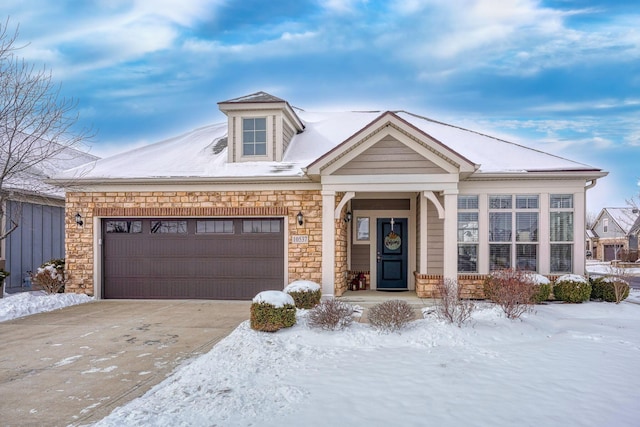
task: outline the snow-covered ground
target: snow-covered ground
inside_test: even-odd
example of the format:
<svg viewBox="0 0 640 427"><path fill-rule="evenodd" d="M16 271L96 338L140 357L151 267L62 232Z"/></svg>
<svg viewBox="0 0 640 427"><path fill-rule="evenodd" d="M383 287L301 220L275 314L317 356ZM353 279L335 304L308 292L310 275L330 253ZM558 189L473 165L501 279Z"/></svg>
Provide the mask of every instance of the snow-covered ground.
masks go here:
<svg viewBox="0 0 640 427"><path fill-rule="evenodd" d="M4 294L4 298L0 299L0 322L38 313L56 310L64 307L88 302L94 299L83 294L62 294L48 295L43 291L33 291L13 294Z"/></svg>
<svg viewBox="0 0 640 427"><path fill-rule="evenodd" d="M283 426L291 425L414 426L637 426L640 418L640 368L640 291L632 291L630 297L620 304L593 302L578 304L551 303L537 306L535 312L514 321L505 318L499 309L488 303L481 303L470 324L459 328L430 317L415 321L399 333L380 333L366 324L355 323L343 331L330 332L311 329L306 325L306 312L300 310L297 325L271 334L254 332L246 321L206 354L187 362L145 395L119 408L95 425L100 426ZM0 320L32 313L82 302L82 296L20 294L0 300ZM22 311L20 304L30 307Z"/></svg>

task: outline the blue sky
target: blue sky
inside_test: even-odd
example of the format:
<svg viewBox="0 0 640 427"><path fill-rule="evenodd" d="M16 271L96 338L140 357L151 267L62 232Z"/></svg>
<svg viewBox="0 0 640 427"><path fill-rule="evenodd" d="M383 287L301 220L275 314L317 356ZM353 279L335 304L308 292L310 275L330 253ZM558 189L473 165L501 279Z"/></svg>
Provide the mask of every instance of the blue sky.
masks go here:
<svg viewBox="0 0 640 427"><path fill-rule="evenodd" d="M640 9L638 1L586 0L387 0L285 0L271 1L179 0L96 0L92 1L4 0L2 10L20 30L19 42L30 43L20 52L28 61L49 67L64 96L78 99L81 126L91 126L97 133L91 145L91 153L104 156L141 144L154 142L206 124L224 121L216 102L264 90L308 111L402 109L503 138L605 169L611 173L588 192L588 210L596 213L604 206L626 206L625 200L638 195L640 174Z"/></svg>

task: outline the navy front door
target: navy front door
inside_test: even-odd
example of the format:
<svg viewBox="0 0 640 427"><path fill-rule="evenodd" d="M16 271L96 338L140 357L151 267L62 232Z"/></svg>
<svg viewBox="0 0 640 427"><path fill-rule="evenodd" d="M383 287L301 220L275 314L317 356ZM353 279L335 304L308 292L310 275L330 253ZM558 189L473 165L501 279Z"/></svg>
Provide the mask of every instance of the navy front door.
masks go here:
<svg viewBox="0 0 640 427"><path fill-rule="evenodd" d="M378 218L377 223L377 289L382 290L392 290L407 289L407 218Z"/></svg>

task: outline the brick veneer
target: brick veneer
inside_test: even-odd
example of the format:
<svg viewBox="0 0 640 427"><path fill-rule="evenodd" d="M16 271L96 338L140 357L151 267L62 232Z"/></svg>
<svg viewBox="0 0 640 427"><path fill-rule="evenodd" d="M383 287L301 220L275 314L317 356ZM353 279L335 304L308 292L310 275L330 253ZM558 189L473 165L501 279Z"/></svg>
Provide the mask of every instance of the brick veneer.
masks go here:
<svg viewBox="0 0 640 427"><path fill-rule="evenodd" d="M244 191L215 192L195 191L150 191L128 192L79 192L67 193L66 200L65 230L66 264L69 277L69 281L66 287L67 292L94 294L93 264L94 258L94 251L93 217L169 217L262 216L286 216L289 235L309 235L309 244L293 244L288 241L288 267L289 281L304 279L321 283L322 239L322 198L320 191L310 190L283 191L277 190L265 190L252 192ZM76 226L74 217L76 213L81 213L85 225L81 227ZM296 219L297 212L304 212L304 225L298 226Z"/></svg>

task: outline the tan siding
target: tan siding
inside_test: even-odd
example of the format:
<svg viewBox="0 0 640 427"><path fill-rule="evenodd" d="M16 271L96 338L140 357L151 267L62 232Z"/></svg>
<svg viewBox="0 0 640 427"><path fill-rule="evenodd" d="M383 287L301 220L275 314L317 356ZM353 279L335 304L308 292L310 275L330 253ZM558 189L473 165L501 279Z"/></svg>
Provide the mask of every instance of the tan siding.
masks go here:
<svg viewBox="0 0 640 427"><path fill-rule="evenodd" d="M358 175L381 174L435 174L446 173L443 169L438 166L391 136L388 136L361 154L344 166L336 171L334 175Z"/></svg>
<svg viewBox="0 0 640 427"><path fill-rule="evenodd" d="M358 271L366 271L370 270L370 245L357 244L359 245L352 245L351 250L351 270Z"/></svg>
<svg viewBox="0 0 640 427"><path fill-rule="evenodd" d="M444 233L444 220L438 219L438 213L433 203L429 202L427 204L427 244L428 248L427 257L427 271L429 275L439 275L443 274ZM440 203L444 203L442 199Z"/></svg>
<svg viewBox="0 0 640 427"><path fill-rule="evenodd" d="M294 135L294 131L286 122L284 123L283 124L283 154L285 153L288 147L288 146Z"/></svg>

